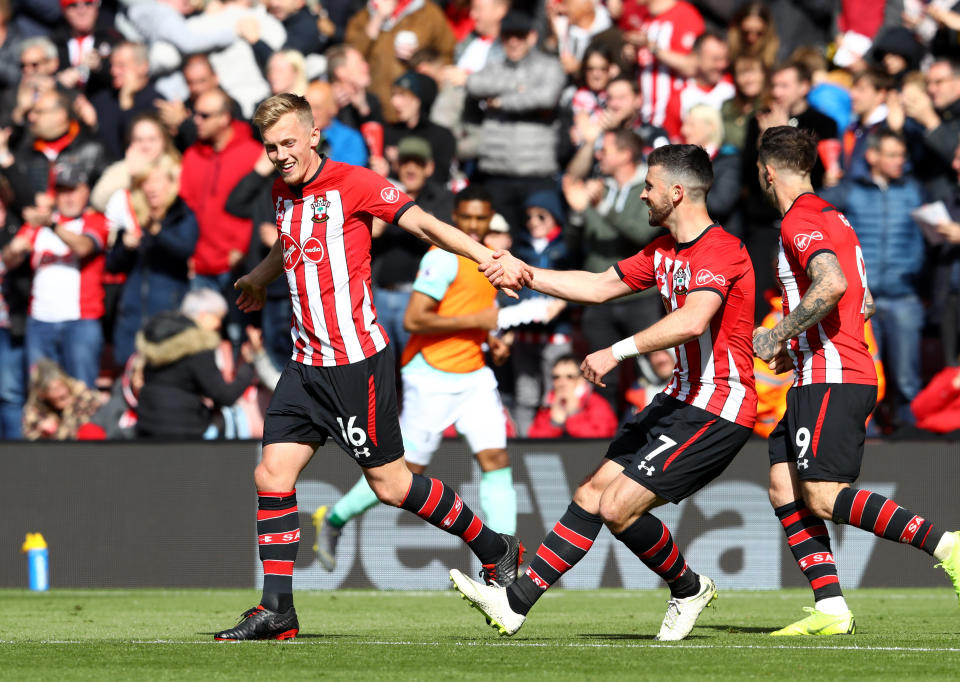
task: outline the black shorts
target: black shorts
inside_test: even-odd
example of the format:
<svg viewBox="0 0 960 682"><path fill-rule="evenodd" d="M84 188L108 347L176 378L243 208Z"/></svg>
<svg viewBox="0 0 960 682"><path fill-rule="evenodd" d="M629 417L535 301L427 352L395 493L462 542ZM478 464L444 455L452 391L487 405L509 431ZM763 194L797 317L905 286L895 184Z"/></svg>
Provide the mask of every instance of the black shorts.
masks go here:
<svg viewBox="0 0 960 682"><path fill-rule="evenodd" d="M778 463L795 462L800 480L817 480L852 483L859 477L865 437L865 423L875 406L877 391L876 386L851 384L813 384L789 389L786 399L786 412L769 437L769 453L771 466Z"/></svg>
<svg viewBox="0 0 960 682"><path fill-rule="evenodd" d="M395 361L390 347L360 362L342 366L320 367L306 365L290 360L285 367L265 415L263 445L286 442L325 443L329 436L363 467L374 467L402 458L404 451L398 417L399 413L395 380Z"/></svg>
<svg viewBox="0 0 960 682"><path fill-rule="evenodd" d="M751 435L752 430L661 393L640 413L621 427L608 449L606 457L624 466L624 474L666 500L677 503L695 493L723 472Z"/></svg>

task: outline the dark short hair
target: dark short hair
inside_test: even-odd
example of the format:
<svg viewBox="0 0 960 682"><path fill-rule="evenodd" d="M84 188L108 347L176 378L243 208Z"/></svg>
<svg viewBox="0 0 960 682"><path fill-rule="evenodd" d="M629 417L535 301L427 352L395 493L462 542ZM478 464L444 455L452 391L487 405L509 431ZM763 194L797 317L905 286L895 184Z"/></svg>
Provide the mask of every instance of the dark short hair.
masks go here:
<svg viewBox="0 0 960 682"><path fill-rule="evenodd" d="M794 60L782 63L776 66L772 71L771 76L775 75L781 72L789 70L795 70L797 78L800 82L812 83L812 76L810 70L806 64L800 61Z"/></svg>
<svg viewBox="0 0 960 682"><path fill-rule="evenodd" d="M936 59L930 65L941 63L945 63L949 66L954 77L960 77L960 59L948 57L944 56Z"/></svg>
<svg viewBox="0 0 960 682"><path fill-rule="evenodd" d="M607 85L608 89L612 84L620 82L625 83L630 87L634 94L639 94L639 87L638 83L636 79L632 79L621 75L614 78L609 81Z"/></svg>
<svg viewBox="0 0 960 682"><path fill-rule="evenodd" d="M659 167L663 169L684 188L685 192L695 201L704 201L713 181L713 172L712 163L709 156L703 148L693 144L671 144L656 148L650 154L647 160L648 167Z"/></svg>
<svg viewBox="0 0 960 682"><path fill-rule="evenodd" d="M493 206L493 198L490 192L482 184L476 183L472 183L458 192L455 196L455 205L474 200L486 202Z"/></svg>
<svg viewBox="0 0 960 682"><path fill-rule="evenodd" d="M575 365L579 369L581 362L577 357L572 354L565 354L556 358L552 364L551 368L555 368L562 364L570 363Z"/></svg>
<svg viewBox="0 0 960 682"><path fill-rule="evenodd" d="M692 48L693 52L699 54L703 44L709 40L715 40L725 45L726 45L726 39L718 33L712 30L708 30L698 36L694 42Z"/></svg>
<svg viewBox="0 0 960 682"><path fill-rule="evenodd" d="M758 159L761 164L793 170L802 173L809 173L817 162L817 137L813 132L788 126L777 126L766 129L759 140Z"/></svg>
<svg viewBox="0 0 960 682"><path fill-rule="evenodd" d="M884 70L876 66L871 66L859 73L853 78L853 84L864 80L868 81L875 90L891 90L896 87L894 79Z"/></svg>
<svg viewBox="0 0 960 682"><path fill-rule="evenodd" d="M892 139L898 142L902 145L906 146L906 141L903 135L890 129L885 126L882 126L871 132L867 137L867 146L869 149L878 150L881 146L884 140Z"/></svg>
<svg viewBox="0 0 960 682"><path fill-rule="evenodd" d="M630 152L631 159L634 163L638 163L643 160L644 146L644 141L633 130L627 129L618 129L611 132L616 147L620 150L626 150Z"/></svg>

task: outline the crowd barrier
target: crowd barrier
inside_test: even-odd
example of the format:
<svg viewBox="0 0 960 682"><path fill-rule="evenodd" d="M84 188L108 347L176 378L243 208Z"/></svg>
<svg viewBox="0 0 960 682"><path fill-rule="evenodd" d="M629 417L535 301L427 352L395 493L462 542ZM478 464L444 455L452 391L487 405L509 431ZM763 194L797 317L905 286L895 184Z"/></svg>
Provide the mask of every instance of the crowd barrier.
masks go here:
<svg viewBox="0 0 960 682"><path fill-rule="evenodd" d="M34 443L1 445L3 513L0 517L0 587L26 587L28 566L19 548L27 532L42 532L49 544L52 587L256 587L261 577L255 542L255 492L251 477L259 452L256 442L216 443ZM327 574L314 559L311 514L318 505L332 503L355 482L360 472L353 460L331 445L317 452L297 487L303 537L295 570L295 589L373 588L402 590L446 589L451 566L473 572L480 567L459 539L428 526L411 514L380 505L347 525L339 543L337 571ZM723 476L682 504L660 507L655 513L672 529L690 565L727 589L773 589L806 584L789 551L766 496L767 457L765 441L750 441ZM948 530L960 527L958 443L868 443L859 485L890 497ZM517 441L509 444L518 499L518 532L531 553L566 508L574 487L605 453L605 441ZM876 539L869 533L828 523L844 587L946 586L943 574L923 552ZM658 579L604 529L589 555L559 583L566 588L626 587L640 589L658 587ZM435 456L429 472L455 487L468 505L479 512L479 471L462 442L446 441Z"/></svg>

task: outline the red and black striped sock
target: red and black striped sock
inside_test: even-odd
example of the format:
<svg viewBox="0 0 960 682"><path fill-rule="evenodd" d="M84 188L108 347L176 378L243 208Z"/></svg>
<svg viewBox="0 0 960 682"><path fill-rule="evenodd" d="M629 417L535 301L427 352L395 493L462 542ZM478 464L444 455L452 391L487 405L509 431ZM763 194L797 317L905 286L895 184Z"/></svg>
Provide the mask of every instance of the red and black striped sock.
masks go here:
<svg viewBox="0 0 960 682"><path fill-rule="evenodd" d="M932 556L940 536L932 533L933 523L900 506L892 500L871 491L845 488L840 491L835 501L833 512L833 521L838 524L848 524L871 532L880 537L903 543L908 543L925 551Z"/></svg>
<svg viewBox="0 0 960 682"><path fill-rule="evenodd" d="M512 609L518 613L526 614L541 595L565 573L584 557L592 546L603 525L599 515L589 513L572 501L567 510L544 540L523 574L511 585L507 588L507 595Z"/></svg>
<svg viewBox="0 0 960 682"><path fill-rule="evenodd" d="M829 535L825 523L811 512L802 501L795 501L774 510L785 532L791 552L811 586L816 601L831 597L842 596L836 564L832 553Z"/></svg>
<svg viewBox="0 0 960 682"><path fill-rule="evenodd" d="M646 512L633 524L615 536L637 555L644 564L666 581L673 597L684 598L696 595L700 589L698 575L688 567L668 528L656 517Z"/></svg>
<svg viewBox="0 0 960 682"><path fill-rule="evenodd" d="M284 613L293 606L293 592L292 585L293 569L299 547L300 535L300 523L295 491L288 492L258 492L257 530L258 534L259 553L264 573L261 605L270 610Z"/></svg>
<svg viewBox="0 0 960 682"><path fill-rule="evenodd" d="M438 479L429 478L413 473L413 480L405 498L401 504L401 508L416 514L429 523L447 532L461 537L483 564L495 563L504 555L505 543L500 535L485 525L479 516L475 515L461 499L458 494Z"/></svg>

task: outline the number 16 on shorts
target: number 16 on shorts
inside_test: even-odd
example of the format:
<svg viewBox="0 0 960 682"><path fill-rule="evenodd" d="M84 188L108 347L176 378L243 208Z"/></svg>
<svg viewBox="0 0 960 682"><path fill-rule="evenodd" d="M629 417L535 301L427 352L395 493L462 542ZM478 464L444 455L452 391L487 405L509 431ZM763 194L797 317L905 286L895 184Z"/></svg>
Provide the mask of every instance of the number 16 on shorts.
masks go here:
<svg viewBox="0 0 960 682"><path fill-rule="evenodd" d="M357 418L355 415L349 417L345 425L342 417L336 418L341 430L341 434L345 444L352 446L354 455L358 460L362 457L370 457L370 451L368 447L363 447L367 440L367 433L362 429L355 426Z"/></svg>
<svg viewBox="0 0 960 682"><path fill-rule="evenodd" d="M652 476L656 470L651 461L658 456L665 453L665 451L677 445L677 442L668 436L661 434L658 438L660 444L653 450L646 455L641 462L637 464L638 469L647 476Z"/></svg>

